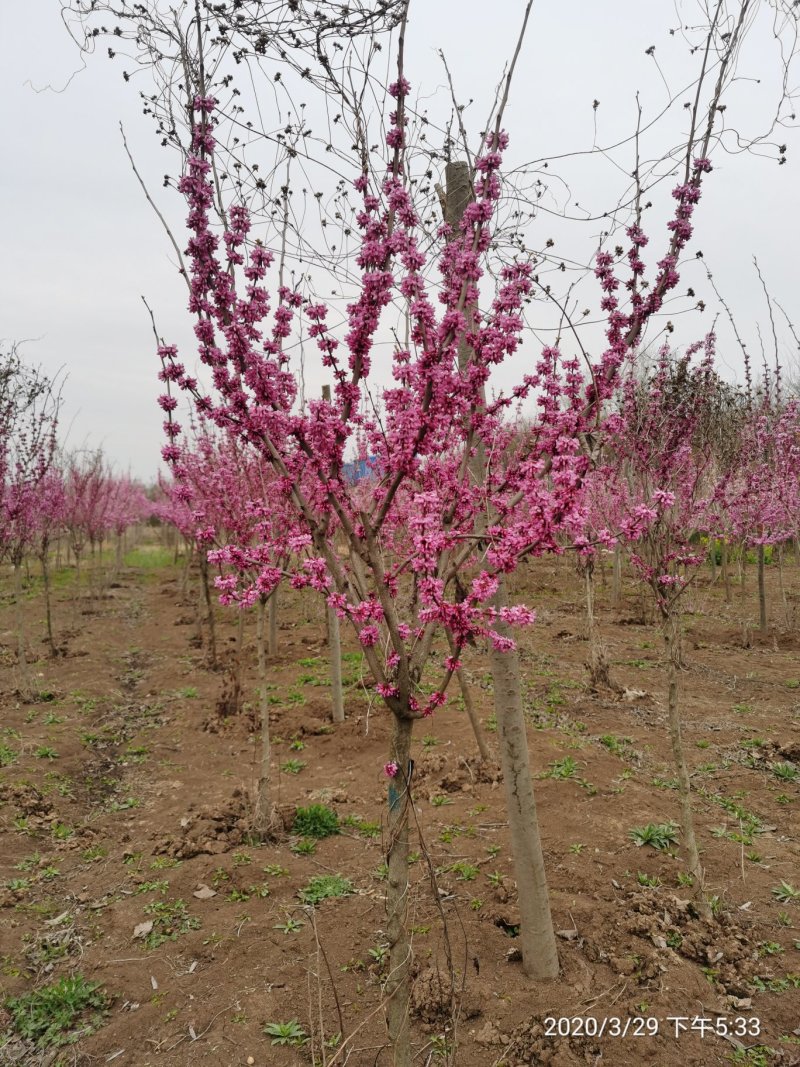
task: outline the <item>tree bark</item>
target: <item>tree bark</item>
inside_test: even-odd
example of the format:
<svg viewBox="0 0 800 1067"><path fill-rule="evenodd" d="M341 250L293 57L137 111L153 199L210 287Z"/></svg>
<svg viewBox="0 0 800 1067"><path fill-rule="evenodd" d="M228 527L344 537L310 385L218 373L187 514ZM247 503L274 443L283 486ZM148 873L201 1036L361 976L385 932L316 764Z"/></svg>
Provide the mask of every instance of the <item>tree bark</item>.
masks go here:
<svg viewBox="0 0 800 1067"><path fill-rule="evenodd" d="M721 568L723 580L725 600L727 604L731 604L732 600L732 595L729 565L729 551L727 542L724 538L721 542Z"/></svg>
<svg viewBox="0 0 800 1067"><path fill-rule="evenodd" d="M662 609L663 629L666 648L668 687L668 726L674 764L677 776L681 810L681 827L688 860L689 870L693 878L694 896L705 912L708 908L703 894L704 884L704 873L701 865L694 827L690 781L683 744L679 698L679 673L681 662L680 617L674 609Z"/></svg>
<svg viewBox="0 0 800 1067"><path fill-rule="evenodd" d="M341 645L339 619L334 608L328 605L326 607L330 666L332 709L333 721L338 723L345 722L342 683Z"/></svg>
<svg viewBox="0 0 800 1067"><path fill-rule="evenodd" d="M759 624L762 637L766 637L768 633L768 625L765 580L765 546L762 542L757 547L757 568L758 588L759 610Z"/></svg>
<svg viewBox="0 0 800 1067"><path fill-rule="evenodd" d="M209 572L207 555L203 546L198 547L201 576L201 581L209 635L209 650L208 661L210 667L216 668L217 664L215 621L209 579Z"/></svg>
<svg viewBox="0 0 800 1067"><path fill-rule="evenodd" d="M28 694L28 679L26 645L23 605L22 570L22 561L14 559L13 564L15 620L17 632L17 649L19 688L20 694Z"/></svg>
<svg viewBox="0 0 800 1067"><path fill-rule="evenodd" d="M45 602L47 639L51 654L54 658L58 653L55 645L52 624L51 598L48 555L49 547L46 541L42 546L41 561Z"/></svg>
<svg viewBox="0 0 800 1067"><path fill-rule="evenodd" d="M261 748L254 825L255 832L263 838L268 837L273 831L275 823L275 810L272 802L271 789L271 749L269 723L269 709L265 639L265 626L266 604L264 597L260 597L258 604L257 625L257 653L259 697L259 714L261 737Z"/></svg>
<svg viewBox="0 0 800 1067"><path fill-rule="evenodd" d="M387 1027L393 1058L393 1067L411 1067L412 1057L409 1020L409 1008L412 954L407 925L409 872L409 830L411 743L414 720L394 715L389 758L398 768L396 776L390 779L388 784L387 917L386 933L389 946L389 974L385 983Z"/></svg>
<svg viewBox="0 0 800 1067"><path fill-rule="evenodd" d="M278 597L279 587L276 587L270 595L268 601L268 647L269 655L275 657L278 652Z"/></svg>
<svg viewBox="0 0 800 1067"><path fill-rule="evenodd" d="M534 979L551 979L557 977L559 969L558 956L550 909L544 861L534 796L521 691L518 651L500 652L490 646L490 657L499 740L520 914L520 943L525 974ZM512 637L511 627L498 617L492 626L501 637ZM494 602L498 610L507 604L502 581Z"/></svg>
<svg viewBox="0 0 800 1067"><path fill-rule="evenodd" d="M608 689L618 692L619 688L611 679L609 666L604 646L596 624L595 605L594 562L590 557L582 562L582 568L584 573L587 617L587 634L589 645L589 661L588 665L590 680L591 689Z"/></svg>
<svg viewBox="0 0 800 1067"><path fill-rule="evenodd" d="M616 610L620 605L621 597L622 575L622 551L620 545L616 544L614 548L613 558L612 581L611 597L612 605Z"/></svg>

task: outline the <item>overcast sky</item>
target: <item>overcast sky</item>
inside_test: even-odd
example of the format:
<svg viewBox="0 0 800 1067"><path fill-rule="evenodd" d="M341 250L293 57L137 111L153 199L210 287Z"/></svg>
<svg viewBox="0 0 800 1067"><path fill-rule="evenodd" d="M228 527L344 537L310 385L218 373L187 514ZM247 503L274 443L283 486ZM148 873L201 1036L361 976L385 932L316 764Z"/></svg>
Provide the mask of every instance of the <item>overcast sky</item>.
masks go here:
<svg viewBox="0 0 800 1067"><path fill-rule="evenodd" d="M101 50L84 64L61 22L59 0L5 1L0 8L0 113L5 161L1 173L3 254L0 263L0 339L26 342L24 356L53 373L64 367L64 428L70 445L101 445L119 468L151 481L158 469L161 437L153 335L141 295L156 309L159 331L191 354L192 337L184 284L177 275L165 235L137 184L124 153L118 126L122 121L139 168L178 230L183 212L175 194L161 188L161 177L175 162L159 145L132 89ZM615 142L635 128L637 90L646 116L656 114L668 97L663 79L647 49L654 44L661 71L676 89L691 76L693 61L678 30L698 9L687 3L680 18L671 4L616 0L601 5L582 0L536 0L506 120L516 163ZM773 149L764 150L769 158L719 153L698 213L696 240L755 355L758 351L757 322L772 349L768 313L751 261L756 254L775 298L799 321L800 137L791 129L775 139L788 143L788 163L778 167ZM436 50L445 49L459 98L476 102L466 114L474 132L480 129L502 68L512 49L524 5L520 0L413 0L406 71L416 90L446 112L443 71ZM726 123L752 134L766 127L780 68L766 21L745 50L741 80L727 102ZM613 161L596 156L565 162L571 180L569 196L554 184L551 208L580 203L607 208L624 192L634 158L624 154ZM689 280L710 307L704 318L695 317L682 340L699 337L710 324L715 299L696 269ZM729 377L741 377L741 358L726 326L720 326L720 364ZM681 109L659 129L666 148L680 136ZM587 260L599 225L562 240L583 242ZM781 328L783 357L792 358L791 337ZM551 221L545 216L538 222L540 242ZM661 189L667 211L669 185Z"/></svg>

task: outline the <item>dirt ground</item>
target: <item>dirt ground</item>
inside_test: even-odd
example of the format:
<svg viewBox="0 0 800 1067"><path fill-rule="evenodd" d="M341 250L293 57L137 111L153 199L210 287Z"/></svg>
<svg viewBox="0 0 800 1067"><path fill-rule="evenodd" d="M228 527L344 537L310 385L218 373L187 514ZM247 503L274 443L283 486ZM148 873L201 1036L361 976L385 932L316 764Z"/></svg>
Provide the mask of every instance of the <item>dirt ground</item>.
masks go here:
<svg viewBox="0 0 800 1067"><path fill-rule="evenodd" d="M289 833L278 844L253 844L246 836L256 762L254 618L245 620L245 709L230 716L231 670L209 670L197 637L193 601L181 597L181 571L156 547L141 550L99 596L76 595L72 575L60 574L53 617L62 655L46 655L40 582L33 581L25 606L34 699L18 699L10 581L0 581L0 1004L0 1064L114 1064L118 1067L389 1065L380 996L387 965L383 946L386 714L361 685L362 662L345 635L346 723L332 727L321 608L307 593L282 593L279 654L270 660L273 760L282 811L324 802L339 815L341 833L314 842ZM667 734L660 640L631 581L617 610L599 589L598 620L622 695L588 691L581 586L566 559L534 561L515 581L540 618L520 639L530 746L562 970L560 981L538 985L526 980L519 961L514 881L499 771L479 767L468 721L456 701L416 727L412 903L415 973L412 1004L415 1063L436 1065L455 1046L458 1067L514 1065L800 1065L800 868L797 839L800 756L800 572L787 564L787 612L770 567L771 634L743 648L743 622L756 608L737 593L731 606L706 573L686 598L684 716L700 843L714 915L706 922L691 907L680 840L661 850L634 842L631 829L679 820ZM75 973L102 986L109 1000L95 1032L51 1054L38 1052L15 1032L8 1000ZM494 744L491 681L484 655L477 649L466 662L476 706ZM236 617L218 606L219 645L232 664L236 645ZM346 894L307 904L321 876L339 876ZM452 976L460 1010L453 1029Z"/></svg>

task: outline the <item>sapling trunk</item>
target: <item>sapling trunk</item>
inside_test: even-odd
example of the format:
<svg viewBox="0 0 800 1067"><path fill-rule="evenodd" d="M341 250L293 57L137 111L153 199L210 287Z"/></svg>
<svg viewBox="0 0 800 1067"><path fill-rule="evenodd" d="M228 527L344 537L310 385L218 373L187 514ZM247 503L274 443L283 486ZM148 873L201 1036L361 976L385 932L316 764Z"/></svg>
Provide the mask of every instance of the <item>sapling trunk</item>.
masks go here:
<svg viewBox="0 0 800 1067"><path fill-rule="evenodd" d="M241 710L242 704L244 661L244 610L240 608L237 621L236 648L236 658L234 674L234 692L233 696L234 706L234 713L238 715Z"/></svg>
<svg viewBox="0 0 800 1067"><path fill-rule="evenodd" d="M275 819L271 793L271 778L270 759L271 753L269 723L269 708L265 638L265 628L266 602L263 596L258 600L256 641L257 649L259 711L261 738L261 749L254 824L255 832L263 837L269 836L273 828Z"/></svg>
<svg viewBox="0 0 800 1067"><path fill-rule="evenodd" d="M472 699L469 687L463 669L459 668L456 673L466 713L472 728L481 759L485 762L491 762L491 757Z"/></svg>
<svg viewBox="0 0 800 1067"><path fill-rule="evenodd" d="M590 680L590 685L594 690L603 688L614 690L619 688L611 681L610 670L601 636L596 625L595 604L594 560L587 558L583 563L586 599L587 619L587 634L589 645L589 661L588 665Z"/></svg>
<svg viewBox="0 0 800 1067"><path fill-rule="evenodd" d="M386 934L389 947L389 972L384 987L387 1000L386 1010L388 1034L393 1056L393 1067L411 1067L412 1057L409 1021L409 1007L411 972L411 947L407 926L409 874L409 832L411 745L414 719L394 715L390 747L390 762L397 767L397 773L388 782L387 919Z"/></svg>
<svg viewBox="0 0 800 1067"><path fill-rule="evenodd" d="M545 868L533 789L522 699L518 651L500 652L490 645L490 657L501 759L520 913L520 944L525 972L530 978L549 979L557 977L559 969L558 955L550 910ZM512 637L511 626L498 617L492 626L501 637ZM506 596L502 581L494 602L498 609L506 606Z"/></svg>
<svg viewBox="0 0 800 1067"><path fill-rule="evenodd" d="M721 568L723 580L725 600L728 605L732 602L732 595L729 565L729 551L727 541L723 539L721 542Z"/></svg>
<svg viewBox="0 0 800 1067"><path fill-rule="evenodd" d="M54 658L57 654L57 651L54 640L52 623L51 599L48 554L48 545L46 541L42 546L41 557L41 561L44 593L45 601L46 621L47 639L51 654Z"/></svg>
<svg viewBox="0 0 800 1067"><path fill-rule="evenodd" d="M459 684L465 709L474 735L481 759L485 762L491 762L491 755L473 703L469 686L462 667L455 672ZM447 637L451 655L455 657L456 651L455 642L451 633L447 630Z"/></svg>
<svg viewBox="0 0 800 1067"><path fill-rule="evenodd" d="M279 587L275 587L268 600L268 650L270 656L276 656L278 651L278 595Z"/></svg>
<svg viewBox="0 0 800 1067"><path fill-rule="evenodd" d="M673 607L662 607L662 618L667 660L668 695L668 726L675 770L677 775L681 812L681 829L687 854L689 871L693 877L694 895L705 911L707 907L703 893L704 879L694 828L690 781L683 744L679 698L679 673L681 662L680 615Z"/></svg>
<svg viewBox="0 0 800 1067"><path fill-rule="evenodd" d="M759 623L761 636L766 638L768 631L767 606L765 580L765 544L759 543L757 547L757 568L758 588L759 610Z"/></svg>
<svg viewBox="0 0 800 1067"><path fill-rule="evenodd" d="M784 546L782 543L776 546L778 566L778 577L779 589L783 610L785 623L788 628L791 624L790 616L786 592L784 569L783 565L784 559Z"/></svg>
<svg viewBox="0 0 800 1067"><path fill-rule="evenodd" d="M716 583L717 575L716 544L716 539L712 538L709 545L709 554L708 554L712 583Z"/></svg>
<svg viewBox="0 0 800 1067"><path fill-rule="evenodd" d="M332 710L333 721L339 723L345 720L343 699L342 680L341 645L339 619L334 608L328 605L326 610L330 667Z"/></svg>
<svg viewBox="0 0 800 1067"><path fill-rule="evenodd" d="M13 559L15 621L17 633L17 650L19 685L19 693L24 694L28 692L28 679L26 645L23 605L22 566L22 560Z"/></svg>
<svg viewBox="0 0 800 1067"><path fill-rule="evenodd" d="M614 548L613 559L612 577L611 598L613 607L618 608L620 604L621 596L622 564L622 551L620 545L616 544Z"/></svg>
<svg viewBox="0 0 800 1067"><path fill-rule="evenodd" d="M207 552L200 546L199 554L202 590L208 628L209 646L208 663L214 669L217 665L215 622L209 579L209 572Z"/></svg>

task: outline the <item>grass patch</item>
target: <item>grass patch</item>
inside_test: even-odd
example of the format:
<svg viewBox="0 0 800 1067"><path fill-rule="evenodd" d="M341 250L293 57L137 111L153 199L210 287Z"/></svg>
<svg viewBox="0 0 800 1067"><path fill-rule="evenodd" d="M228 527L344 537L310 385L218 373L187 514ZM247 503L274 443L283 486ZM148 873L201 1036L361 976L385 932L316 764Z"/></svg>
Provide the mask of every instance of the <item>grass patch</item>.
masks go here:
<svg viewBox="0 0 800 1067"><path fill-rule="evenodd" d="M321 839L339 833L339 820L338 815L324 804L313 804L308 807L297 807L292 831L303 837L317 838Z"/></svg>
<svg viewBox="0 0 800 1067"><path fill-rule="evenodd" d="M305 887L298 891L298 895L302 903L314 906L326 899L348 896L354 892L354 886L350 880L339 875L318 875L311 878Z"/></svg>
<svg viewBox="0 0 800 1067"><path fill-rule="evenodd" d="M72 1043L96 1030L103 1022L109 1006L109 999L101 989L99 983L88 982L80 975L66 977L23 996L9 998L3 1003L11 1018L11 1030L19 1037L34 1044L37 1049L47 1049Z"/></svg>

